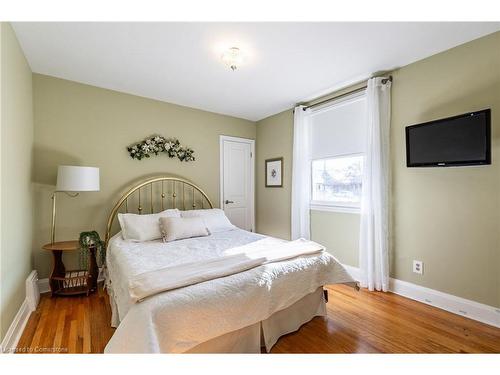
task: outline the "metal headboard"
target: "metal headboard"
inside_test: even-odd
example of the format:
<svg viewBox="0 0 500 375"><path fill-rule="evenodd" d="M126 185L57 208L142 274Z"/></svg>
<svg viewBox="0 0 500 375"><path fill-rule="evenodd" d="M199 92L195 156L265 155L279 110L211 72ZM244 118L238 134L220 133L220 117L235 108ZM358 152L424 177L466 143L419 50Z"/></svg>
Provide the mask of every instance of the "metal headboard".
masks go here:
<svg viewBox="0 0 500 375"><path fill-rule="evenodd" d="M113 208L108 218L105 237L105 248L107 248L111 233L116 217L119 212L144 214L160 212L169 208L178 208L182 210L186 210L200 208L213 208L212 203L205 192L195 184L187 180L180 178L168 176L156 176L137 183L126 192L118 201Z"/></svg>

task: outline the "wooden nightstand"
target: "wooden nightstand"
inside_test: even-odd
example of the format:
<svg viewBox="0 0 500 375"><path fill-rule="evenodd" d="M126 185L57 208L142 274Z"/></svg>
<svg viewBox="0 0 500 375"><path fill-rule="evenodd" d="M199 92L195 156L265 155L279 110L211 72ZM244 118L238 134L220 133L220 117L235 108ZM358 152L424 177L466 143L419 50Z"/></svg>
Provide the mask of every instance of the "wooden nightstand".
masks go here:
<svg viewBox="0 0 500 375"><path fill-rule="evenodd" d="M51 251L53 255L53 267L49 282L52 296L59 295L69 295L88 294L97 289L97 285L98 269L95 255L96 251L95 247L89 247L89 270L66 270L65 266L62 260L62 255L63 251L70 251L74 252L80 250L79 241L64 241L51 244L47 244L42 247L45 250Z"/></svg>

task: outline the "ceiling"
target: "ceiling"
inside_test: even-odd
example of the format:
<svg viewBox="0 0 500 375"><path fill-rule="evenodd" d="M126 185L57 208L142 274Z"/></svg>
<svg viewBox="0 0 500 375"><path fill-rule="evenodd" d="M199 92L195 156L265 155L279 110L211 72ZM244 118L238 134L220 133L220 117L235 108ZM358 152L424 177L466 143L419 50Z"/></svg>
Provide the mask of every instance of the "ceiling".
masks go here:
<svg viewBox="0 0 500 375"><path fill-rule="evenodd" d="M360 23L339 22L322 23L60 23L12 23L33 72L49 75L114 90L256 121L292 107L298 102L305 101L366 78L376 72L397 68L490 33L500 30L500 23L447 22L443 23ZM220 57L224 50L233 46L239 47L246 57L243 65L234 72L223 64Z"/></svg>

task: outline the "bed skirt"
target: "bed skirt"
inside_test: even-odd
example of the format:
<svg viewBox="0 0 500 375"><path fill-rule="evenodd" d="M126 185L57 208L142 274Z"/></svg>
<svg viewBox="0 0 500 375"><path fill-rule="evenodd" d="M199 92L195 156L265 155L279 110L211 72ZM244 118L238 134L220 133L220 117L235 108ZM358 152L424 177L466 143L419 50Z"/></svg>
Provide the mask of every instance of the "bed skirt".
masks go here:
<svg viewBox="0 0 500 375"><path fill-rule="evenodd" d="M269 352L281 336L297 331L302 325L308 322L317 316L327 316L326 305L322 286L314 292L307 295L292 305L271 315L268 319L240 329L214 338L198 345L185 353L262 353L261 348L267 352ZM112 288L108 288L110 302L112 314L111 323L112 327L117 327L119 324L119 320L116 303L113 296Z"/></svg>
<svg viewBox="0 0 500 375"><path fill-rule="evenodd" d="M292 305L271 315L268 319L240 329L214 338L198 345L187 351L186 353L262 353L261 348L269 352L281 336L297 331L301 326L317 316L327 316L326 305L322 286L314 292L307 295ZM112 314L111 323L112 327L117 327L119 324L119 320L116 303L113 296L112 288L108 288L110 302Z"/></svg>
<svg viewBox="0 0 500 375"><path fill-rule="evenodd" d="M267 319L249 326L240 329L217 337L200 344L187 351L187 353L261 353L261 348L269 352L281 336L296 331L304 324L308 322L316 316L326 316L326 305L324 297L323 288L321 287L314 292L307 295L289 307L273 314ZM118 325L119 321L115 302L111 291L110 296L110 300L112 312L112 324Z"/></svg>

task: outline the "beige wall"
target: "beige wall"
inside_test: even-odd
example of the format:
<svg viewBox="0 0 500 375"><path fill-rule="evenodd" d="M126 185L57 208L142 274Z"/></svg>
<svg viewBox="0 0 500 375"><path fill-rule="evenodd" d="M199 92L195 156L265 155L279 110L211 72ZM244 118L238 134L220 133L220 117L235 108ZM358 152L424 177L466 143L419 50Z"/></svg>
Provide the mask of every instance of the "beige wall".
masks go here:
<svg viewBox="0 0 500 375"><path fill-rule="evenodd" d="M359 233L360 215L356 213L340 213L315 210L311 210L311 239L324 245L341 263L355 267L358 267L359 250Z"/></svg>
<svg viewBox="0 0 500 375"><path fill-rule="evenodd" d="M293 125L293 110L288 110L257 122L256 161L256 226L257 232L285 239L290 239L290 222L292 155ZM265 188L265 159L283 157L283 188Z"/></svg>
<svg viewBox="0 0 500 375"><path fill-rule="evenodd" d="M393 73L391 140L393 213L391 263L391 276L403 280L494 306L500 306L500 165L499 160L500 138L500 33L496 33L401 68ZM488 107L492 108L492 166L453 168L406 168L404 126ZM311 217L313 239L324 243L342 261L357 267L359 220L356 215L314 211ZM274 129L285 129L286 140L293 126L293 118L273 116L257 123L257 144L261 143L260 152L268 154L274 145L271 141L264 147L261 137L269 134L264 128L269 125ZM276 202L290 202L290 189L282 190L271 196L261 185L257 189L259 206L271 211ZM269 222L258 214L257 229L263 232L279 227L281 232L289 233L289 207L281 208L282 223ZM412 274L412 262L415 258L424 262L424 275ZM291 150L291 142L287 145L281 144L280 149ZM258 173L262 182L263 171L257 168Z"/></svg>
<svg viewBox="0 0 500 375"><path fill-rule="evenodd" d="M0 286L1 290L0 309L1 319L0 340L3 339L7 330L25 298L25 281L32 268L33 196L31 180L32 176L33 120L32 85L32 74L14 33L9 23L0 23L1 67L0 79L1 93L1 103L0 107L1 117L1 198L0 203L1 211Z"/></svg>
<svg viewBox="0 0 500 375"><path fill-rule="evenodd" d="M494 306L500 306L500 90L500 32L439 54L400 69L393 73L391 141L393 184L393 240L392 273L394 277ZM484 108L492 108L492 165L480 167L452 168L406 168L404 126ZM412 274L411 265L413 259L423 260L424 264L424 275Z"/></svg>
<svg viewBox="0 0 500 375"><path fill-rule="evenodd" d="M114 203L129 183L144 176L162 173L174 174L187 178L200 185L207 193L214 203L218 205L219 179L219 134L255 139L256 128L253 122L103 89L46 76L35 74L33 78L35 126L35 168L36 208L34 240L35 267L42 277L47 277L51 262L50 255L39 249L43 244L49 241L50 233L51 201L50 197L55 185L57 166L62 164L92 166L100 167L101 177L101 191L82 193L78 198L71 198L63 194L58 195L58 211L57 236L59 240L76 238L81 231L95 229L103 236L105 220ZM145 137L156 133L169 137L176 137L184 144L195 150L196 162L184 163L163 155L139 161L130 158L126 150L126 146Z"/></svg>

